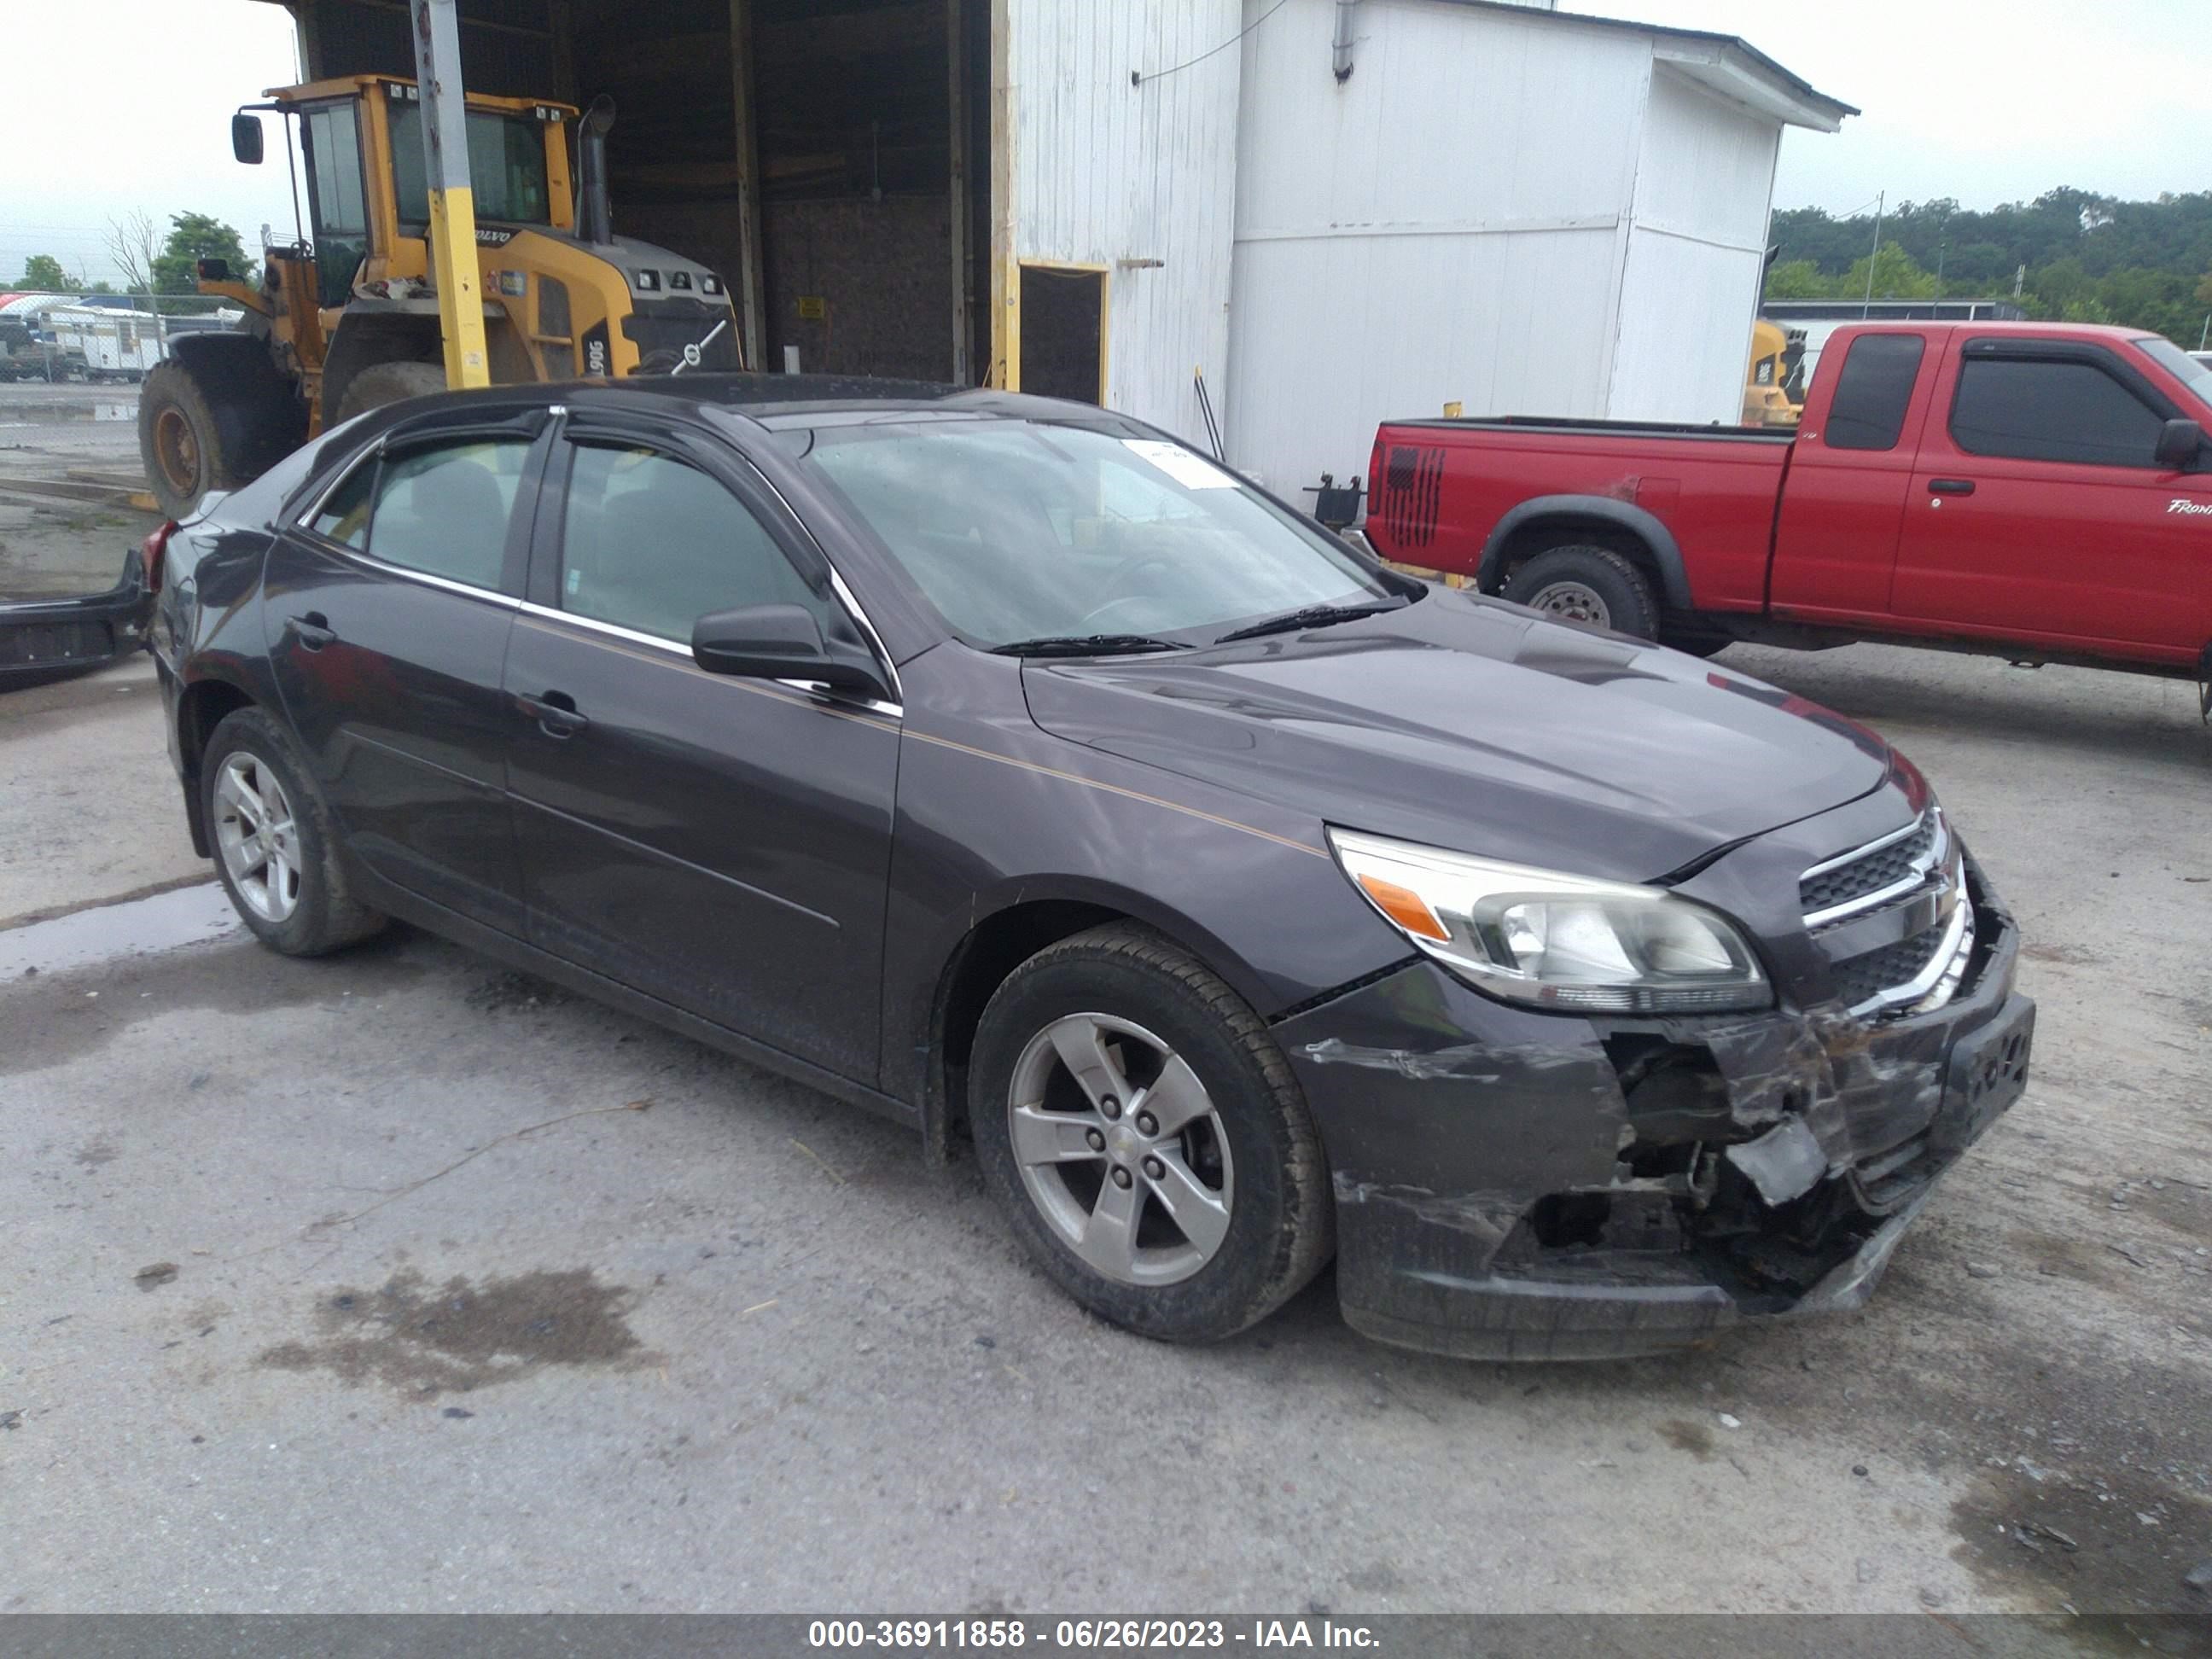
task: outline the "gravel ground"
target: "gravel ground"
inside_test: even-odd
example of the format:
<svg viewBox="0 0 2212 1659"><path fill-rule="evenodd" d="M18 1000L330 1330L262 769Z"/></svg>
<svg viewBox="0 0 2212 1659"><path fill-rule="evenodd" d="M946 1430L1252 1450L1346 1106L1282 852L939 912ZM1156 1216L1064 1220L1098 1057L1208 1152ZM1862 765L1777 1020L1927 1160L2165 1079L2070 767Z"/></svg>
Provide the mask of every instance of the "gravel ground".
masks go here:
<svg viewBox="0 0 2212 1659"><path fill-rule="evenodd" d="M195 875L143 664L1 702L0 1129L0 1610L1623 1610L2145 1611L2212 1608L2183 1578L2212 1553L2212 1011L2203 950L2212 925L2211 740L2186 686L1862 647L1813 657L1738 648L1724 659L1875 724L1921 761L2027 933L2022 981L2042 1007L2029 1094L1946 1182L1868 1310L1838 1320L1738 1334L1685 1358L1595 1365L1469 1365L1369 1345L1340 1325L1327 1279L1257 1331L1209 1350L1162 1348L1090 1322L1023 1264L964 1162L933 1174L903 1131L406 930L319 963L285 962L248 944L192 889L98 908Z"/></svg>

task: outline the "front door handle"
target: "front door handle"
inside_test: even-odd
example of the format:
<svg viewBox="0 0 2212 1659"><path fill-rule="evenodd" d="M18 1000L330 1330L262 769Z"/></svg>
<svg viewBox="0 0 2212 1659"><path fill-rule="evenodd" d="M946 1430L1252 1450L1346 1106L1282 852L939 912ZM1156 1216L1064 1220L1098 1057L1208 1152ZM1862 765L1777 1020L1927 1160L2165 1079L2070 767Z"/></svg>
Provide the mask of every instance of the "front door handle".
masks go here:
<svg viewBox="0 0 2212 1659"><path fill-rule="evenodd" d="M1928 487L1931 493L1941 495L1969 495L1974 493L1976 486L1973 481L1966 479L1937 477L1929 479Z"/></svg>
<svg viewBox="0 0 2212 1659"><path fill-rule="evenodd" d="M515 701L520 711L535 720L548 736L562 739L587 728L591 721L575 709L573 697L557 690L550 690L541 696L517 695Z"/></svg>
<svg viewBox="0 0 2212 1659"><path fill-rule="evenodd" d="M317 651L335 641L337 635L328 625L327 617L318 611L288 618L286 627L299 641L303 649Z"/></svg>

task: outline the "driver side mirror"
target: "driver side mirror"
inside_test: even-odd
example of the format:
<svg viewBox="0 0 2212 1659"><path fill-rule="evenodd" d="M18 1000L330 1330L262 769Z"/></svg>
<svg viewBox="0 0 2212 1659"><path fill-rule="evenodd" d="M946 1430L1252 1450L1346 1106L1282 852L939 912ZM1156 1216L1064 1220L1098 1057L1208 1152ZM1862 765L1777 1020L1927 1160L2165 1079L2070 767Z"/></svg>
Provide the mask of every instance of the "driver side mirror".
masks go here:
<svg viewBox="0 0 2212 1659"><path fill-rule="evenodd" d="M234 113L231 122L231 140L234 160L242 164L258 165L263 161L264 154L263 129L257 116L243 112Z"/></svg>
<svg viewBox="0 0 2212 1659"><path fill-rule="evenodd" d="M859 648L826 641L814 614L799 605L762 603L702 615L694 625L691 647L695 661L707 672L738 677L811 681L881 701L890 696L874 659Z"/></svg>
<svg viewBox="0 0 2212 1659"><path fill-rule="evenodd" d="M2194 465L2202 453L2204 442L2203 429L2197 421L2184 418L2169 420L2164 422L2154 452L2155 460L2163 468L2172 471L2187 470Z"/></svg>

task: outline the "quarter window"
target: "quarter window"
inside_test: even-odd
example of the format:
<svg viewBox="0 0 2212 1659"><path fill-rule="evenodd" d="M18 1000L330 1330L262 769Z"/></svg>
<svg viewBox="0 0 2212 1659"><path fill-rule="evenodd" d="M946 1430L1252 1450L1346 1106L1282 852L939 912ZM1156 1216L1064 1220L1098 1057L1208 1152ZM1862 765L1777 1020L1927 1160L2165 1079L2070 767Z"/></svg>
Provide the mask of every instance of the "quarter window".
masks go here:
<svg viewBox="0 0 2212 1659"><path fill-rule="evenodd" d="M315 532L392 565L495 592L501 588L509 531L531 444L526 438L471 439L410 449L360 468L325 502L311 524Z"/></svg>
<svg viewBox="0 0 2212 1659"><path fill-rule="evenodd" d="M2094 363L2078 361L2045 361L1970 356L1964 358L1949 428L1959 448L1973 454L2036 460L2150 468L2165 417Z"/></svg>
<svg viewBox="0 0 2212 1659"><path fill-rule="evenodd" d="M1898 445L1923 353L1923 340L1919 335L1880 334L1861 336L1854 341L1841 368L1826 427L1826 441L1830 448L1863 451L1890 451Z"/></svg>
<svg viewBox="0 0 2212 1659"><path fill-rule="evenodd" d="M564 512L560 606L569 612L688 645L698 617L715 611L756 604L781 603L804 605L829 628L830 614L755 515L719 482L682 461L643 447L583 443L576 445Z"/></svg>

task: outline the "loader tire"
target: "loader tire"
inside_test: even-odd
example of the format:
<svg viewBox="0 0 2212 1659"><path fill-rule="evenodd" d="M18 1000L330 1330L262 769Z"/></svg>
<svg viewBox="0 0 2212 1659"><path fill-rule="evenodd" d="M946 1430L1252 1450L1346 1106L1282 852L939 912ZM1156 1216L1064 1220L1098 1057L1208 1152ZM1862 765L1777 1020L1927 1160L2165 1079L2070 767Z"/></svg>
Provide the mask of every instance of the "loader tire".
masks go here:
<svg viewBox="0 0 2212 1659"><path fill-rule="evenodd" d="M342 423L364 412L413 398L430 395L447 390L447 375L441 363L407 361L372 364L354 375L341 399L334 424Z"/></svg>
<svg viewBox="0 0 2212 1659"><path fill-rule="evenodd" d="M298 442L305 430L296 401L268 360L232 351L202 363L168 358L148 371L140 392L138 418L141 453L151 491L166 517L180 520L194 511L208 492L234 490L264 471Z"/></svg>

